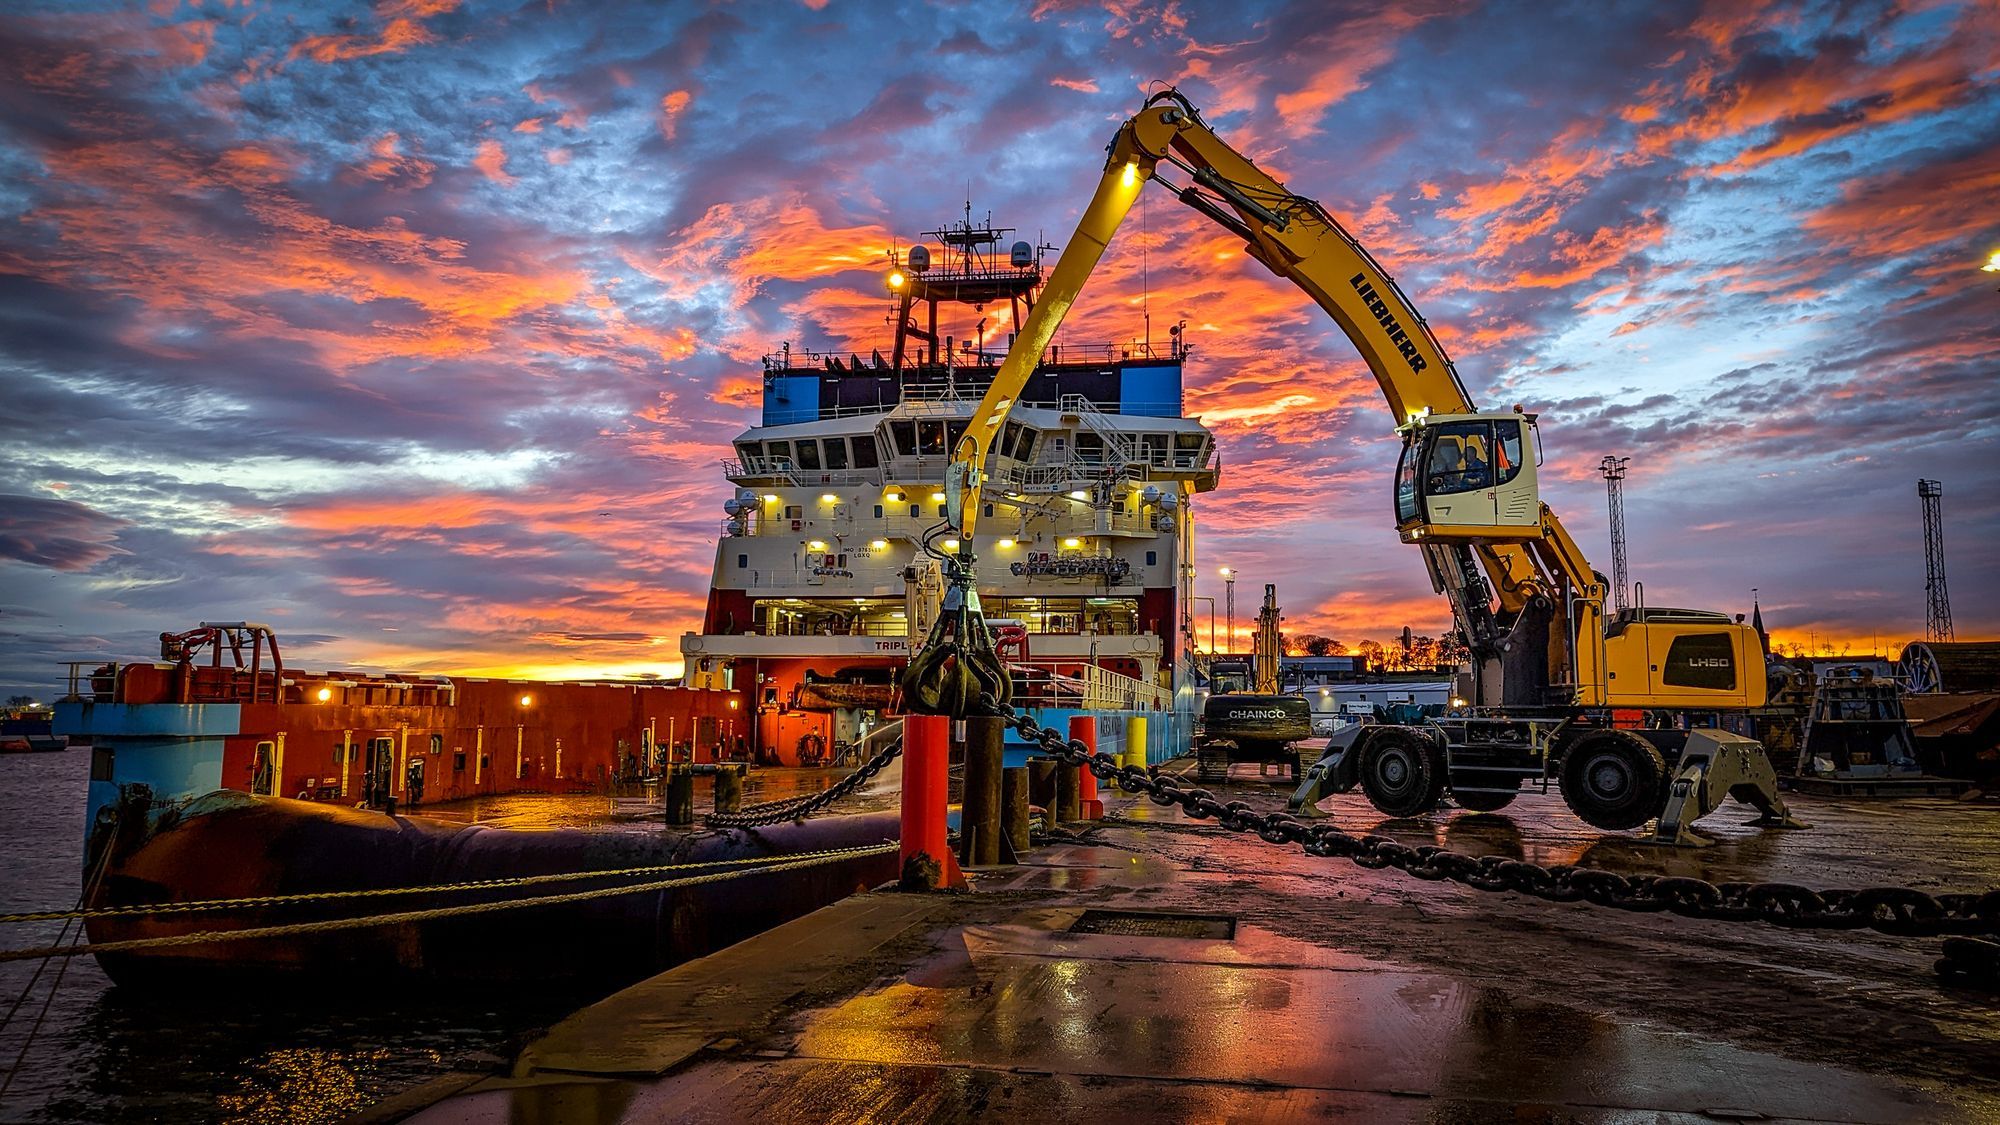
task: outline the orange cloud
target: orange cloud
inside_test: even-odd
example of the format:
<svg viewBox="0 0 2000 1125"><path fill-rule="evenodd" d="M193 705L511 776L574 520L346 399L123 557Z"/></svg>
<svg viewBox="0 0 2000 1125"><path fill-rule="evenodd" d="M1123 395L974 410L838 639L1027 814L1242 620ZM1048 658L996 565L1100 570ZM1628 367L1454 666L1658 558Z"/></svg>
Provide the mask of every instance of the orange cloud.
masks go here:
<svg viewBox="0 0 2000 1125"><path fill-rule="evenodd" d="M687 89L677 89L663 96L660 103L661 110L660 129L664 140L671 141L676 139L678 121L691 102L692 96Z"/></svg>
<svg viewBox="0 0 2000 1125"><path fill-rule="evenodd" d="M1691 71L1680 92L1688 105L1670 110L1665 92L1656 92L1647 119L1664 118L1666 122L1639 134L1638 147L1643 153L1660 154L1683 142L1769 136L1706 170L1711 175L1739 174L1778 159L1807 153L1837 138L1962 104L1977 93L2000 48L2000 8L1988 3L1965 4L1952 28L1924 47L1899 52L1887 41L1818 50L1809 57L1741 73L1733 72L1744 36L1767 25L1770 17L1748 4L1733 12L1718 7L1694 28L1715 49L1716 59Z"/></svg>
<svg viewBox="0 0 2000 1125"><path fill-rule="evenodd" d="M473 165L489 179L506 187L511 187L516 183L516 179L506 171L506 152L499 141L487 138L479 143Z"/></svg>
<svg viewBox="0 0 2000 1125"><path fill-rule="evenodd" d="M1973 244L1981 237L1990 237L1997 226L1993 200L2000 197L2000 147L1992 146L1941 164L1897 168L1846 184L1841 200L1806 216L1802 226L1837 247L1883 259L1958 245Z"/></svg>
<svg viewBox="0 0 2000 1125"><path fill-rule="evenodd" d="M413 232L397 217L370 228L344 225L318 215L284 189L290 163L281 151L249 144L210 157L160 141L89 142L44 155L52 178L67 190L27 216L54 232L55 243L19 270L56 281L132 297L153 314L150 322L171 333L184 329L187 314L200 314L244 335L306 342L333 366L346 367L395 356L473 355L496 344L520 316L569 303L587 291L587 280L575 273L475 267L464 262L462 242ZM293 321L271 310L268 297L278 292L341 300L362 307L379 300L406 302L423 315L413 321L405 315L355 328L331 328ZM224 229L195 222L187 202L219 193L236 198L239 221Z"/></svg>
<svg viewBox="0 0 2000 1125"><path fill-rule="evenodd" d="M389 132L376 140L369 148L369 158L354 168L355 173L368 179L387 183L394 190L410 190L426 186L431 182L435 165L419 157L401 152L401 139L397 133Z"/></svg>

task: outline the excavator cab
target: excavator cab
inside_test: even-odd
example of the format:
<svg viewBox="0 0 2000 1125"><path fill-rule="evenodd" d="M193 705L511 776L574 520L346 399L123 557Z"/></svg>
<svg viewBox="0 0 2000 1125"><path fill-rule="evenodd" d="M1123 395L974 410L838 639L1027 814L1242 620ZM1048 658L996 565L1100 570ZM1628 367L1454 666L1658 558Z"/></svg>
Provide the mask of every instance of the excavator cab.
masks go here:
<svg viewBox="0 0 2000 1125"><path fill-rule="evenodd" d="M1401 428L1403 447L1395 480L1395 505L1398 531L1405 542L1417 543L1441 540L1494 542L1537 540L1544 534L1536 478L1535 415L1517 413L1420 415Z"/></svg>

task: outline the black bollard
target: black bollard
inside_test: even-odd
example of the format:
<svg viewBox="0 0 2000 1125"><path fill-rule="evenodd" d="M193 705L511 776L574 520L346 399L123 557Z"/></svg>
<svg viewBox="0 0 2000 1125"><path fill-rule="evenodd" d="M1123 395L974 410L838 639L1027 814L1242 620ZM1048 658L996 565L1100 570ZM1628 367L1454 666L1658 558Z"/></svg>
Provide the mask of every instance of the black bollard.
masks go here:
<svg viewBox="0 0 2000 1125"><path fill-rule="evenodd" d="M670 826L685 826L693 824L693 772L686 763L677 763L670 768L667 781L666 798L666 824Z"/></svg>
<svg viewBox="0 0 2000 1125"><path fill-rule="evenodd" d="M1029 770L1025 767L1009 767L1002 770L1002 823L1013 853L1017 856L1027 851L1030 846L1030 783Z"/></svg>
<svg viewBox="0 0 2000 1125"><path fill-rule="evenodd" d="M1004 727L1002 719L990 716L976 716L966 720L965 781L962 801L960 862L965 865L992 865L1000 862L1001 810L1001 780Z"/></svg>
<svg viewBox="0 0 2000 1125"><path fill-rule="evenodd" d="M1033 758L1029 760L1030 782L1030 803L1042 807L1053 816L1056 809L1056 774L1059 762L1052 758Z"/></svg>
<svg viewBox="0 0 2000 1125"><path fill-rule="evenodd" d="M739 813L741 805L744 767L740 765L730 765L719 769L715 772L713 805L715 812L730 814Z"/></svg>
<svg viewBox="0 0 2000 1125"><path fill-rule="evenodd" d="M1081 820L1080 789L1080 771L1083 767L1059 763L1056 772L1057 787L1055 817L1065 823Z"/></svg>

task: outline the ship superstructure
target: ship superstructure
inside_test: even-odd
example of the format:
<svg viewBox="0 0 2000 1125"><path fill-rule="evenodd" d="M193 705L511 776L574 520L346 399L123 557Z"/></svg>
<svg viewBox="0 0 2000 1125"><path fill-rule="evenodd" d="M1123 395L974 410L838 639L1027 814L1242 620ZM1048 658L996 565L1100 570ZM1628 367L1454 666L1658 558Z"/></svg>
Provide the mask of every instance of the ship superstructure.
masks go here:
<svg viewBox="0 0 2000 1125"><path fill-rule="evenodd" d="M1034 301L1043 277L1040 250L968 220L928 234L938 250L920 244L889 264L897 330L889 356L782 350L766 358L761 422L737 436L722 472L730 483L703 630L682 639L688 685L750 690L759 704L759 748L783 759L848 740L889 706L892 678L926 633L942 590L937 566L920 544L945 518L944 476L951 453L1012 340L980 319L970 340L939 332L940 305L1008 306L1011 326ZM1194 495L1216 488L1220 471L1212 433L1183 413L1182 378L1189 352L1176 325L1163 352L1143 343L1050 347L993 447L976 548L982 564L981 600L1032 702L1089 709L1171 710L1190 633Z"/></svg>

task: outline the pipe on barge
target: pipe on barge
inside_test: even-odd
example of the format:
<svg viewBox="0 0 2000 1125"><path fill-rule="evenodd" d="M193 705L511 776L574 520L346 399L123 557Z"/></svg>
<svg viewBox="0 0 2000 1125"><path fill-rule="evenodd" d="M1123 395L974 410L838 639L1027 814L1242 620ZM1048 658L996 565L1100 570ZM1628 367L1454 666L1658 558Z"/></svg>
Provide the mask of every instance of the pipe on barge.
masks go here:
<svg viewBox="0 0 2000 1125"><path fill-rule="evenodd" d="M899 823L894 813L832 817L750 830L511 830L458 824L220 790L153 818L148 828L118 833L91 908L435 885L575 872L791 856L895 841ZM98 955L100 964L118 984L191 984L262 976L322 981L361 977L445 984L612 982L647 976L897 877L897 855L892 851L783 871L719 868L734 876L714 883L602 897L587 901L288 937L253 938ZM388 913L576 891L704 873L692 871L441 894L423 893L183 914L98 917L87 922L92 943Z"/></svg>

